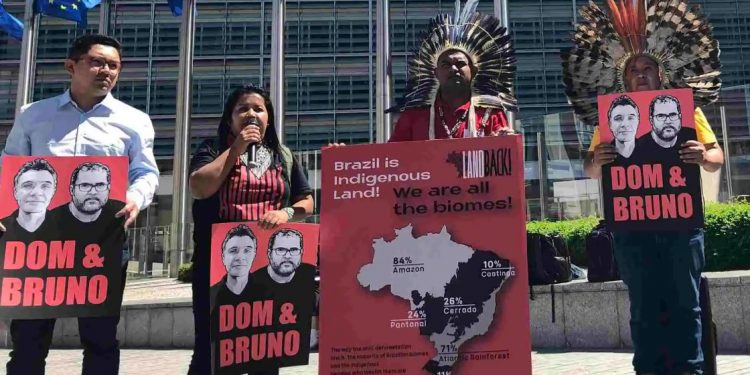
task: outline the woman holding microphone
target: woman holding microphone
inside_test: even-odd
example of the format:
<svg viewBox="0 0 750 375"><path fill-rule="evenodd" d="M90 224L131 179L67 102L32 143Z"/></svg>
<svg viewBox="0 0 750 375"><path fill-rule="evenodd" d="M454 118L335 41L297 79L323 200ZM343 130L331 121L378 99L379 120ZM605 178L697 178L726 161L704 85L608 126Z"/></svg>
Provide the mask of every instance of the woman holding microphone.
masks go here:
<svg viewBox="0 0 750 375"><path fill-rule="evenodd" d="M235 89L227 99L219 125L216 138L203 143L191 160L190 189L195 199L193 205L194 232L193 279L193 307L195 326L195 347L188 374L211 375L211 367L209 275L211 243L211 226L215 223L227 222L258 221L261 227L270 228L294 220L302 220L313 212L312 191L300 166L287 147L279 142L274 124L274 109L268 94L261 88L250 85ZM252 375L266 375L279 374L278 370L257 373Z"/></svg>

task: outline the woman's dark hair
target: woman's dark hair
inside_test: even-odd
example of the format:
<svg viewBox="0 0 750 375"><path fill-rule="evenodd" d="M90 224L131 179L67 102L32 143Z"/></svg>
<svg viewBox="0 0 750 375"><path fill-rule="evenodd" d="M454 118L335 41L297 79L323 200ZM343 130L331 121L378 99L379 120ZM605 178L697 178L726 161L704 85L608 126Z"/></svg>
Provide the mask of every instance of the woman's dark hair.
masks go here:
<svg viewBox="0 0 750 375"><path fill-rule="evenodd" d="M235 107L242 97L249 94L256 94L262 97L268 114L268 120L266 129L263 138L263 144L273 150L277 155L281 156L280 142L276 132L274 121L274 108L269 95L267 91L257 86L250 84L238 88L232 91L225 104L218 131L219 142L219 153L224 152L229 146L229 135L231 132L232 114Z"/></svg>

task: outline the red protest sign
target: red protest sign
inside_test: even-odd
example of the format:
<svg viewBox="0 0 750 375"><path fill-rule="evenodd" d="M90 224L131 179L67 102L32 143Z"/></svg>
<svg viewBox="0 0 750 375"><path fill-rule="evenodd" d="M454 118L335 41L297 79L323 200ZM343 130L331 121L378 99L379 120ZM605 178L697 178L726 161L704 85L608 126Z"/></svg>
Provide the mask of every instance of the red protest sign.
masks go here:
<svg viewBox="0 0 750 375"><path fill-rule="evenodd" d="M213 367L214 374L242 374L282 367L308 364L309 359L310 327L315 300L315 266L317 262L318 226L313 224L285 224L273 230L263 229L253 222L213 224L210 279L211 289L211 331Z"/></svg>
<svg viewBox="0 0 750 375"><path fill-rule="evenodd" d="M368 370L403 374L491 374L502 368L513 374L531 374L531 369L522 148L520 135L469 139L354 146L324 150L321 228L321 322L320 373L342 374Z"/></svg>
<svg viewBox="0 0 750 375"><path fill-rule="evenodd" d="M700 132L709 132L710 128L696 127L696 116L702 116L702 112L694 110L692 89L679 89L616 94L598 97L600 143L613 145L617 153L616 161L602 167L602 182L604 198L604 214L610 229L615 231L632 230L676 230L700 227L703 223L703 213L699 165L682 162L679 152L688 142L697 140Z"/></svg>
<svg viewBox="0 0 750 375"><path fill-rule="evenodd" d="M125 205L128 170L128 159L124 157L26 157L4 156L0 178L0 220L7 229L0 239L0 315L5 318L39 319L78 316L118 316L122 297L121 286L122 251L125 236L123 219L114 217Z"/></svg>

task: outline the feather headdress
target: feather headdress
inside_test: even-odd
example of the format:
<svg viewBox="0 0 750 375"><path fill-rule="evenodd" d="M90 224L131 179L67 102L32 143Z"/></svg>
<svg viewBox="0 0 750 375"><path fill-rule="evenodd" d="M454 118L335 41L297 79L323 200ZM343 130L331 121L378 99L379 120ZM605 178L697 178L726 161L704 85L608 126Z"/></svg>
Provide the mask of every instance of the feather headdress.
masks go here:
<svg viewBox="0 0 750 375"><path fill-rule="evenodd" d="M592 1L580 11L582 17L573 36L574 47L562 52L563 78L567 95L576 113L584 123L593 125L597 123L597 96L625 91L624 76L626 66L633 57L646 55L655 61L659 67L663 88L692 88L696 105L707 105L717 100L721 86L718 41L712 36L712 28L698 7L689 8L686 0L651 0L646 9L645 0L607 0L609 13L605 12Z"/></svg>
<svg viewBox="0 0 750 375"><path fill-rule="evenodd" d="M419 107L432 106L438 92L439 84L435 72L439 55L448 50L459 50L466 54L477 71L472 81L472 104L489 108L500 108L513 111L517 109L516 99L512 94L513 82L515 78L515 57L513 48L505 27L501 26L497 18L476 13L478 0L468 0L462 10L457 8L454 16L441 15L431 20L429 30L423 38L419 49L410 59L408 67L408 79L405 97L399 110Z"/></svg>

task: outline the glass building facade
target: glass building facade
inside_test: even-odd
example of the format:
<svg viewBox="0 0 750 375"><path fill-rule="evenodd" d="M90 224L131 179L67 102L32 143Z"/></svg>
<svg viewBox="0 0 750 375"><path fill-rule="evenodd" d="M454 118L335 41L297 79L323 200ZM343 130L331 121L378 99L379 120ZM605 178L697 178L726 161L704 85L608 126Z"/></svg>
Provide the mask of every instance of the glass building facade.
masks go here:
<svg viewBox="0 0 750 375"><path fill-rule="evenodd" d="M286 0L285 34L285 142L298 153L309 172L312 185L319 188L319 148L329 142L366 143L375 141L375 76L376 0ZM518 71L515 90L521 104L516 125L525 135L528 219L573 217L599 213L599 186L583 175L582 161L593 130L579 123L571 113L563 90L559 51L569 46L578 8L589 0L510 0L509 5L510 29L517 53ZM155 151L164 178L156 202L156 213L141 215L138 225L145 234L132 236L133 247L151 249L169 247L159 239L167 238L171 216L171 179L179 58L179 32L181 19L172 15L165 0L110 0L108 32L123 43L124 68L114 94L120 99L150 114L156 130ZM243 83L269 84L271 53L272 0L197 0L191 134L193 147L214 134L229 90ZM713 178L719 200L750 193L750 52L750 0L690 0L702 6L711 21L722 51L724 93L720 102L704 109L727 154L728 165ZM452 12L456 0L390 0L390 29L394 100L403 97L408 56L415 51L430 19L440 12ZM69 78L61 63L73 38L98 29L99 7L89 12L89 25L85 30L68 21L42 16L38 37L34 101L64 92ZM0 149L13 123L21 43L0 33ZM4 8L21 19L23 15L23 0L4 0ZM479 11L493 13L493 0L480 0Z"/></svg>
<svg viewBox="0 0 750 375"><path fill-rule="evenodd" d="M374 141L375 0L288 0L285 25L286 113L285 129L287 142L294 150L314 150L332 140L354 143ZM242 83L268 84L271 53L271 0L198 0L193 85L193 111L192 132L194 145L214 133L228 90ZM170 171L174 135L180 18L172 16L164 0L111 0L109 32L123 42L125 66L115 94L122 100L150 114L157 130L156 151L163 171ZM583 0L512 0L509 7L510 28L518 55L518 73L516 89L521 107L518 119L522 120L569 110L562 86L559 51L566 47L577 16L577 8L588 2ZM702 5L712 21L721 44L725 87L749 83L750 45L750 0L704 0L692 2ZM451 12L455 0L391 0L391 40L394 99L402 97L405 84L407 56L415 49L429 19L439 12ZM77 28L72 22L43 16L39 32L34 100L61 93L65 88L67 77L61 62L71 41L77 36L97 29L99 7L89 13L90 24L86 30ZM0 146L4 141L14 115L20 43L3 34L0 38ZM6 9L20 18L23 14L23 1L5 0ZM480 1L480 12L493 12L493 0Z"/></svg>

